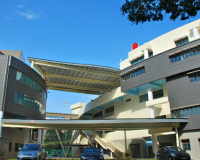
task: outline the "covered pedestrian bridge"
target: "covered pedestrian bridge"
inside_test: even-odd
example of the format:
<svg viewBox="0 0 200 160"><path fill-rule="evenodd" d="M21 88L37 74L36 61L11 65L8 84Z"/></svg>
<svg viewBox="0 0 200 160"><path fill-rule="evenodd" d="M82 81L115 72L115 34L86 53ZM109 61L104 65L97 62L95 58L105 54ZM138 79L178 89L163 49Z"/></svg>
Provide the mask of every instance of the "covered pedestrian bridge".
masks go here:
<svg viewBox="0 0 200 160"><path fill-rule="evenodd" d="M172 119L174 118L160 119L153 119L147 118L149 119L111 119L91 120L29 120L15 119L13 122L13 119L2 119L2 127L11 127L22 128L53 129L58 129L77 130L132 130L151 129L172 128L181 126L180 125L180 123L186 123L188 122L188 118L180 118Z"/></svg>

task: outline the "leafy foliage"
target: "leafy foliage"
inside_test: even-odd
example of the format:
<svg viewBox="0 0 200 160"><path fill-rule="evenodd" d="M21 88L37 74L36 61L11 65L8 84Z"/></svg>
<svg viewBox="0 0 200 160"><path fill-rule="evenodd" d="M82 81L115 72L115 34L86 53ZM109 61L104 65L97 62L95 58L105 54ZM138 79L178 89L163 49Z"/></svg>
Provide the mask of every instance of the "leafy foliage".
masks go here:
<svg viewBox="0 0 200 160"><path fill-rule="evenodd" d="M60 144L60 142L45 142L44 145L44 149L61 149L62 148ZM62 142L63 146L65 143L66 142ZM67 141L68 144L70 141Z"/></svg>
<svg viewBox="0 0 200 160"><path fill-rule="evenodd" d="M135 24L142 23L148 21L162 21L164 17L165 13L170 15L170 20L175 20L180 17L180 20L185 20L191 17L193 17L197 15L197 11L199 11L200 9L200 1L198 0L126 0L126 3L122 5L121 10L122 14L124 15L128 14L127 16L128 20Z"/></svg>
<svg viewBox="0 0 200 160"><path fill-rule="evenodd" d="M55 130L49 129L46 131L45 138L45 140L58 140L58 138ZM58 130L58 133L61 139L61 140L65 140L65 134L66 133L62 133L62 130ZM67 138L66 139L69 140L70 140L72 135L72 131L71 130L67 130Z"/></svg>

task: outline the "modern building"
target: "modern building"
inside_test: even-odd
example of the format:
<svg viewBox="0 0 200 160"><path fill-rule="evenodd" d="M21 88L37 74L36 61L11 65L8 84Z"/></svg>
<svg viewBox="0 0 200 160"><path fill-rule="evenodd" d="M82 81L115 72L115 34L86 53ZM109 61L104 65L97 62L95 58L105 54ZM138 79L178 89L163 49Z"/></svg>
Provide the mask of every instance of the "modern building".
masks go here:
<svg viewBox="0 0 200 160"><path fill-rule="evenodd" d="M47 87L46 83L42 77L34 70L26 64L24 62L24 57L22 51L14 51L0 50L1 54L0 55L0 72L1 76L0 81L1 90L0 95L1 118L6 119L22 119L45 119L47 92ZM33 142L32 137L33 133L30 129L20 128L16 128L12 126L8 128L2 128L2 132L1 137L7 139L6 142L2 140L1 145L1 150L3 150L5 158L13 158L17 155L19 148L23 145L28 142ZM43 132L39 130L40 135L39 138L41 143L42 134Z"/></svg>
<svg viewBox="0 0 200 160"><path fill-rule="evenodd" d="M156 152L159 146L168 146L175 145L179 146L185 150L191 155L192 159L199 159L200 143L200 55L200 41L199 36L200 20L198 20L171 31L144 44L138 47L136 43L133 46L133 50L128 53L128 58L120 63L120 86L112 90L101 95L87 104L75 104L71 106L73 113L79 113L81 119L108 119L131 118L141 119L142 118L164 119L179 118L189 118L189 122L185 124L184 123L177 127L162 127L153 129L139 130L116 131L111 129L103 131L81 131L74 142L79 141L78 143L85 143L92 139L96 146L100 146L112 156L115 155L120 157L120 153L114 153L117 149L123 153L128 153L135 158L144 158L152 156L152 152Z"/></svg>
<svg viewBox="0 0 200 160"><path fill-rule="evenodd" d="M199 37L200 19L158 37L140 46L136 44L131 45L133 50L128 53L128 58L120 63L120 69L94 65L62 62L33 58L27 58L31 63L31 68L15 57L8 55L0 55L1 70L3 75L1 81L2 91L0 95L1 109L1 115L5 118L14 119L18 118L29 119L45 119L45 115L47 88L55 90L99 95L99 97L86 104L81 102L71 105L72 113L79 115L79 120L72 120L69 126L74 129L73 126L78 126L77 130L73 132L72 145L78 147L73 147L72 157L76 157L77 153L80 153L82 149L81 144L86 145L93 145L102 149L103 153L111 157L123 157L128 155L134 158L142 158L153 157L160 146L179 146L187 151L191 155L192 159L199 159L198 155L200 138L200 101L199 97L200 93L200 41ZM20 142L30 142L29 137L30 129L25 129L3 128L2 137L9 136L7 144L2 143L1 149L4 145L8 152L17 150ZM19 138L12 139L12 129L16 132L15 137L19 134ZM42 130L40 130L38 143L42 143ZM40 74L40 75L32 69L34 66ZM123 118L127 122L122 126ZM81 130L81 128L87 128L87 123L89 129ZM60 125L68 123L63 121ZM11 158L17 152L13 152ZM48 126L54 124L49 122Z"/></svg>

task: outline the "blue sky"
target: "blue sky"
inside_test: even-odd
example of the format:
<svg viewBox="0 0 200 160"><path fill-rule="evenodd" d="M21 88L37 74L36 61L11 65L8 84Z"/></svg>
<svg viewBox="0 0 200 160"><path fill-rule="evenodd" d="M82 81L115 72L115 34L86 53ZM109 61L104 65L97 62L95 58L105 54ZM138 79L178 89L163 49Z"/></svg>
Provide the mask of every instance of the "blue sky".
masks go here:
<svg viewBox="0 0 200 160"><path fill-rule="evenodd" d="M119 65L120 59L125 60L128 56L128 52L131 51L131 43L138 43L141 45L163 34L183 25L193 21L199 19L200 13L195 17L185 21L175 20L177 21L170 21L167 15L162 22L147 22L143 24L133 25L121 14L120 9L125 0L42 0L0 0L0 4L1 8L0 13L0 49L5 50L22 50L26 58L29 57L44 59L67 62L78 63L92 64L113 67L119 69ZM97 96L91 95L49 90L47 105L47 111L65 113L66 109L62 102L70 102L73 104L80 102L88 103L90 100L95 98ZM68 107L68 113L72 113L71 112ZM27 61L26 63L30 65Z"/></svg>

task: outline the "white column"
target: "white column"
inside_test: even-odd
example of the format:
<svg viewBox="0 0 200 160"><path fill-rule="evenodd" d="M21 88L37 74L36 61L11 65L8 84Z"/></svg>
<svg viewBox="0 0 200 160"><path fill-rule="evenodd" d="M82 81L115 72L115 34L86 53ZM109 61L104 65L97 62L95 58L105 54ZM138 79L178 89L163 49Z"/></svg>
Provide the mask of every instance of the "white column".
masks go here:
<svg viewBox="0 0 200 160"><path fill-rule="evenodd" d="M179 138L178 131L177 127L175 127L176 137L176 143L177 147L180 147L180 142Z"/></svg>
<svg viewBox="0 0 200 160"><path fill-rule="evenodd" d="M31 68L35 67L34 66L34 61L31 61Z"/></svg>
<svg viewBox="0 0 200 160"><path fill-rule="evenodd" d="M40 144L42 143L42 137L41 132L42 134L42 129L38 129L38 138L37 143Z"/></svg>
<svg viewBox="0 0 200 160"><path fill-rule="evenodd" d="M150 87L149 85L147 89L148 91L148 99L149 101L153 100L153 93L151 85ZM154 106L149 106L150 118L155 118L154 110Z"/></svg>
<svg viewBox="0 0 200 160"><path fill-rule="evenodd" d="M193 28L193 33L194 39L199 39L199 35L198 28Z"/></svg>
<svg viewBox="0 0 200 160"><path fill-rule="evenodd" d="M2 125L1 121L3 117L4 112L2 111L0 111L0 138L2 135Z"/></svg>
<svg viewBox="0 0 200 160"><path fill-rule="evenodd" d="M155 155L158 150L157 137L157 135L156 134L152 134L152 146L153 152Z"/></svg>
<svg viewBox="0 0 200 160"><path fill-rule="evenodd" d="M144 59L150 58L149 57L148 50L146 48L144 51Z"/></svg>
<svg viewBox="0 0 200 160"><path fill-rule="evenodd" d="M27 128L26 128L24 130L24 145L28 143L29 143L29 137L30 139L29 135L30 137L29 133L29 129Z"/></svg>
<svg viewBox="0 0 200 160"><path fill-rule="evenodd" d="M113 158L113 154L111 150L110 154L110 158Z"/></svg>

